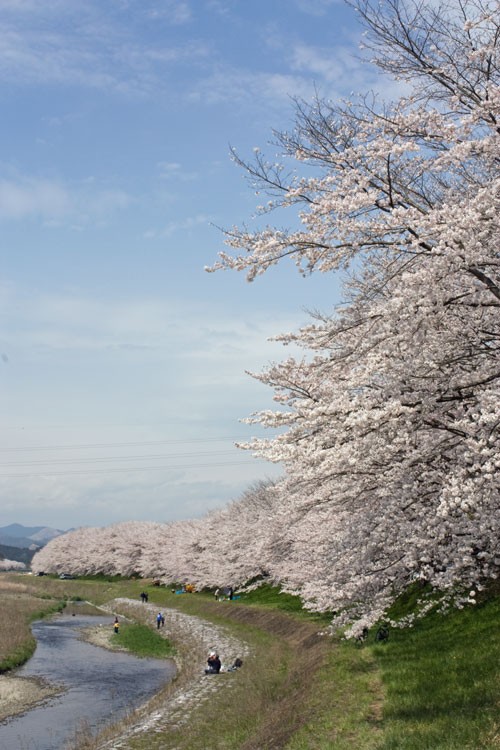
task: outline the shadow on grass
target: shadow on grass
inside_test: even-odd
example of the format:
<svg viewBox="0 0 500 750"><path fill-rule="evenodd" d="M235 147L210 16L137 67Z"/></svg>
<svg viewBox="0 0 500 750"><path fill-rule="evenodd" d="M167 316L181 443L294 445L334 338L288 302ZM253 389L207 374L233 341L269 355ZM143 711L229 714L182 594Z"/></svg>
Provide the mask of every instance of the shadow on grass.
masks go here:
<svg viewBox="0 0 500 750"><path fill-rule="evenodd" d="M372 651L381 668L387 695L384 711L387 733L387 742L379 747L384 750L395 748L399 750L454 748L461 750L500 747L500 741L495 745L489 744L495 720L498 715L498 665L500 658L500 636L498 625L500 614L500 600L496 598L479 606L451 612L445 617L434 612L409 630L392 630L389 643L382 646L372 646Z"/></svg>

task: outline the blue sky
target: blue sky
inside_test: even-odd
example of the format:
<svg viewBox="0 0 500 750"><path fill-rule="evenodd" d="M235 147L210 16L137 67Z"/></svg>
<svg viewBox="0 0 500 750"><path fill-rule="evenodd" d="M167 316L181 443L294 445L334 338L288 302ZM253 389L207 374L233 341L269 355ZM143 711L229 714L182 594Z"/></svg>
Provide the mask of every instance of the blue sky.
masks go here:
<svg viewBox="0 0 500 750"><path fill-rule="evenodd" d="M335 98L380 85L374 69L361 63L358 48L362 32L352 9L339 0L46 0L0 0L0 94L2 105L0 152L0 526L13 522L57 526L103 525L131 519L164 521L196 517L235 498L256 479L274 476L280 471L233 447L235 441L258 433L239 421L258 409L272 407L272 392L246 375L287 354L268 338L306 322L306 309L331 309L340 296L336 278L302 278L284 265L250 285L238 274L204 272L224 245L219 229L250 220L259 201L229 157L230 144L247 157L255 146L270 154L271 130L292 126L292 96L310 99L314 93Z"/></svg>

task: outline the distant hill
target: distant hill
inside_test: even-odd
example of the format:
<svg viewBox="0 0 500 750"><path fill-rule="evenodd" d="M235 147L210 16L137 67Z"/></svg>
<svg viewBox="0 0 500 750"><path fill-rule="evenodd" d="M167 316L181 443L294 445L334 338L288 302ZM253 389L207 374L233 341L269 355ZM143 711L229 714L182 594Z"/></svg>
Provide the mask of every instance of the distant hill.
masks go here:
<svg viewBox="0 0 500 750"><path fill-rule="evenodd" d="M38 547L31 549L25 548L13 547L6 545L0 544L0 559L12 560L25 563L28 567L31 565L31 561Z"/></svg>
<svg viewBox="0 0 500 750"><path fill-rule="evenodd" d="M0 546L6 546L14 548L29 549L34 551L38 548L43 547L48 541L66 532L61 530L48 527L38 526L30 527L15 523L0 528ZM8 556L0 552L6 558ZM10 559L19 559L11 557Z"/></svg>

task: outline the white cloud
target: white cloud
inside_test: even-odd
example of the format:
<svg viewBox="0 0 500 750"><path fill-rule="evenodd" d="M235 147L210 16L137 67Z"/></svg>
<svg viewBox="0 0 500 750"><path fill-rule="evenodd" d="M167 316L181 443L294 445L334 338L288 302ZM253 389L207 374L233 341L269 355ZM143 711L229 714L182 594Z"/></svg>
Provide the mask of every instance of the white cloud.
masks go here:
<svg viewBox="0 0 500 750"><path fill-rule="evenodd" d="M5 284L0 291L0 311L5 321L2 339L2 351L23 350L42 360L58 352L107 352L112 349L128 352L128 359L135 357L141 363L147 350L170 362L203 361L203 375L208 377L210 368L222 378L225 365L229 368L232 376L273 357L280 357L282 345L266 340L280 331L296 329L305 316L299 310L295 316L277 314L270 320L268 312L252 312L251 321L236 317L228 317L222 305L186 298L113 299L91 298L74 293L62 295L38 295L31 290L21 293Z"/></svg>
<svg viewBox="0 0 500 750"><path fill-rule="evenodd" d="M331 10L332 6L339 4L343 0L295 0L296 7L301 11L309 15L320 17L323 16Z"/></svg>
<svg viewBox="0 0 500 750"><path fill-rule="evenodd" d="M70 185L58 180L26 175L15 175L0 179L0 220L9 221L40 220L47 225L56 226L68 222L72 225L84 226L99 221L106 220L113 214L127 209L134 201L133 197L120 188L113 188L97 184L94 179L87 179Z"/></svg>
<svg viewBox="0 0 500 750"><path fill-rule="evenodd" d="M197 84L187 94L187 99L193 103L204 102L211 104L230 102L234 105L239 104L251 104L256 107L260 106L267 111L270 104L281 110L284 102L289 101L292 96L307 98L311 96L314 90L314 82L304 77L285 73L267 72L255 73L243 70L237 70L233 68L218 71Z"/></svg>
<svg viewBox="0 0 500 750"><path fill-rule="evenodd" d="M308 46L304 44L298 44L293 48L291 61L292 69L305 73L309 76L313 76L314 80L323 80L328 82L339 81L348 73L352 75L353 69L359 65L354 63L351 50L336 47L334 50Z"/></svg>
<svg viewBox="0 0 500 750"><path fill-rule="evenodd" d="M154 237L167 238L178 232L187 232L199 226L209 226L211 220L208 215L200 214L175 221L171 221L167 225L157 232L150 231L146 234L150 238Z"/></svg>
<svg viewBox="0 0 500 750"><path fill-rule="evenodd" d="M165 73L179 61L192 61L205 58L208 53L206 44L198 42L175 43L175 36L155 42L143 32L148 23L152 29L160 20L166 27L186 24L192 18L188 2L166 1L160 6L155 3L130 4L129 13L122 7L92 2L71 4L66 2L23 3L12 2L0 3L0 79L19 85L69 85L115 91L126 95L155 94L166 85Z"/></svg>
<svg viewBox="0 0 500 750"><path fill-rule="evenodd" d="M0 218L19 220L35 217L45 219L61 218L71 212L72 206L72 199L66 187L54 181L30 177L25 177L17 180L0 180Z"/></svg>
<svg viewBox="0 0 500 750"><path fill-rule="evenodd" d="M189 3L182 0L163 0L161 5L155 5L151 7L145 7L145 11L148 17L154 20L161 19L176 25L182 25L188 23L192 18L192 10Z"/></svg>
<svg viewBox="0 0 500 750"><path fill-rule="evenodd" d="M157 164L160 179L165 180L174 180L180 182L190 182L198 179L199 175L195 172L186 169L179 163L162 161Z"/></svg>
<svg viewBox="0 0 500 750"><path fill-rule="evenodd" d="M7 284L0 291L0 312L5 322L1 344L10 360L3 383L2 425L0 443L4 445L0 470L0 493L3 513L42 519L55 525L83 523L84 514L92 526L135 517L154 520L193 517L236 497L251 482L278 470L234 448L234 439L220 445L212 440L218 436L254 435L256 431L237 422L262 405L264 387L245 374L245 369L260 369L262 362L277 356L282 347L265 339L277 330L288 329L294 322L254 311L251 322L227 314L222 307L193 299L98 299L76 294L39 296L31 290L23 294ZM64 445L93 444L92 450L64 450ZM30 453L25 447L39 445L62 447ZM107 443L121 444L136 441L137 446L106 448ZM152 447L140 441L165 440L166 444ZM127 455L144 456L144 460L126 459ZM102 461L105 456L117 456L117 461ZM202 453L220 449L220 456ZM136 422L144 427L125 427ZM208 445L198 442L205 437Z"/></svg>

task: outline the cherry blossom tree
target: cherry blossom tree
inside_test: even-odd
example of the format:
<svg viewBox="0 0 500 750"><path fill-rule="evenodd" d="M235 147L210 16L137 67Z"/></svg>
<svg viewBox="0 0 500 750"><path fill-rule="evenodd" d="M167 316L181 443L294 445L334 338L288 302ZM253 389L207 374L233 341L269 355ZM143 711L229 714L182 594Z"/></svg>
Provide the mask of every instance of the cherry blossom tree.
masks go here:
<svg viewBox="0 0 500 750"><path fill-rule="evenodd" d="M257 455L285 464L287 474L282 496L293 514L289 534L292 554L281 569L281 578L313 608L341 612L336 622L373 622L416 576L448 591L480 586L485 577L497 575L500 563L498 507L499 323L499 71L500 5L486 0L439 3L361 0L353 2L368 30L366 45L375 55L375 63L404 82L407 94L394 103L381 105L373 95L346 102L297 102L295 129L274 134L282 157L278 163L266 160L259 150L251 163L232 153L259 192L270 197L260 213L292 211L292 229L234 227L226 236L231 252L223 252L213 269L245 270L250 281L284 259L292 259L302 274L347 270L344 304L333 315L317 317L297 333L279 337L304 348L304 359L291 358L255 376L273 388L280 410L255 414L251 421L282 430L278 437L247 444Z"/></svg>
<svg viewBox="0 0 500 750"><path fill-rule="evenodd" d="M22 562L2 558L0 561L0 571L21 571L26 569L26 565Z"/></svg>
<svg viewBox="0 0 500 750"><path fill-rule="evenodd" d="M189 562L191 572L190 579L200 588L215 588L223 586L241 587L255 579L270 581L275 581L272 571L277 554L275 546L281 532L278 522L277 490L273 482L262 481L254 484L247 489L239 499L220 509L207 514L200 522L201 533L192 543L193 554Z"/></svg>

